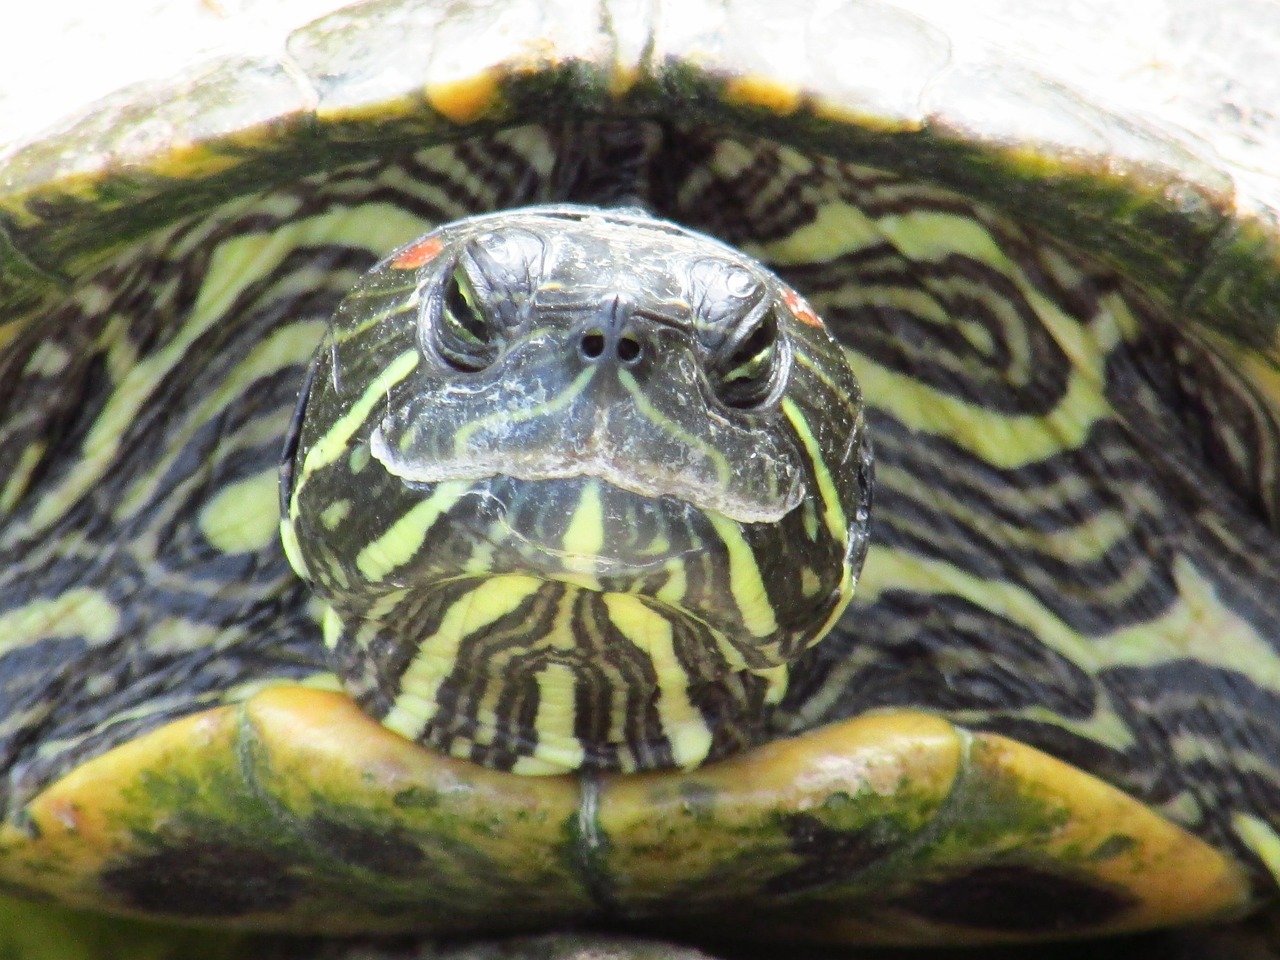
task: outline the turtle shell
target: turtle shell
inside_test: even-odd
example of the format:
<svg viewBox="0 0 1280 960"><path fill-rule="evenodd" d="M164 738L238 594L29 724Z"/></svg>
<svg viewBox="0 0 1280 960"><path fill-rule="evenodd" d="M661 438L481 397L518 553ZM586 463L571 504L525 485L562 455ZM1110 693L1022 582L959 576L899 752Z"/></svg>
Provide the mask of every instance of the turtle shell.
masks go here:
<svg viewBox="0 0 1280 960"><path fill-rule="evenodd" d="M1280 319L1280 202L1269 69L1280 31L1269 8L1163 4L1157 17L1096 5L1012 14L994 2L951 13L924 4L696 3L646 11L585 2L486 4L375 0L256 35L255 52L224 53L132 86L37 134L14 112L0 163L0 290L4 394L5 638L0 644L0 881L18 897L58 902L38 911L15 898L0 909L0 946L115 937L129 951L187 949L156 921L218 926L201 951L256 950L238 932L492 934L599 924L680 935L854 944L949 944L1104 934L1233 918L1272 898L1280 855L1280 661L1277 323ZM521 778L432 754L378 726L338 693L325 665L316 612L277 543L276 458L304 370L336 302L364 268L443 221L589 189L557 160L616 126L643 131L646 199L661 213L758 255L811 300L847 347L867 398L880 471L874 539L859 597L784 703L787 736L701 770L594 778ZM211 3L201 15L239 39L252 22ZM139 918L113 925L67 908Z"/></svg>

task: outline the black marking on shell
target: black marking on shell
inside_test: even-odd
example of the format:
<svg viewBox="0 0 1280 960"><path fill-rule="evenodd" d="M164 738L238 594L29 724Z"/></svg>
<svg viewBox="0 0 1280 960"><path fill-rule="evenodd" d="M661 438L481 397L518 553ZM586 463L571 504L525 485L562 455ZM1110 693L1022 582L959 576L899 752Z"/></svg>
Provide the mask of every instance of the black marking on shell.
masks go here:
<svg viewBox="0 0 1280 960"><path fill-rule="evenodd" d="M854 879L859 872L876 863L900 847L901 838L893 835L892 831L868 827L855 830L842 830L830 827L814 816L802 815L788 816L785 826L791 849L803 861L800 865L771 877L765 887L767 893L781 897L818 887L843 885Z"/></svg>
<svg viewBox="0 0 1280 960"><path fill-rule="evenodd" d="M102 872L101 885L128 908L178 916L226 918L287 908L303 888L294 864L260 848L208 840L166 847L118 862Z"/></svg>
<svg viewBox="0 0 1280 960"><path fill-rule="evenodd" d="M411 877L418 873L424 858L422 850L402 831L380 827L355 825L336 818L317 815L308 819L302 827L303 832L313 844L343 863L387 877Z"/></svg>
<svg viewBox="0 0 1280 960"><path fill-rule="evenodd" d="M1127 893L1023 865L1009 864L985 866L945 880L922 883L911 895L893 900L893 905L928 920L961 927L1021 934L1055 934L1082 933L1120 919L1127 910L1137 906L1137 900Z"/></svg>

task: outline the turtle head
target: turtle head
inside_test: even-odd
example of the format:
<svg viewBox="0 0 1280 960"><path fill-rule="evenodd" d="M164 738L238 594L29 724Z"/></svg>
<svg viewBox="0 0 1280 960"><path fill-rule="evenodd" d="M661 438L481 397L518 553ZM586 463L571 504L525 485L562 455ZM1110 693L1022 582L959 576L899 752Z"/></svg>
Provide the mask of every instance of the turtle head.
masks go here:
<svg viewBox="0 0 1280 960"><path fill-rule="evenodd" d="M326 637L336 671L357 701L394 731L489 766L533 773L589 768L630 770L695 765L766 735L770 705L785 691L789 664L827 631L847 603L866 547L870 469L858 389L839 348L803 301L763 266L713 240L636 212L548 206L460 221L399 250L364 277L339 308L304 392L283 477L284 539L291 561L327 604Z"/></svg>

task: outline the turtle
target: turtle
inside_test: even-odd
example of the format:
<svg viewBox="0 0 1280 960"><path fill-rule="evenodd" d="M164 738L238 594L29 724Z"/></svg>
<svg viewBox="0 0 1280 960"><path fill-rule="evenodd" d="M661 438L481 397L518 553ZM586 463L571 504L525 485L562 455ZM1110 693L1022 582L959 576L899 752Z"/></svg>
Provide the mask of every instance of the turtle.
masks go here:
<svg viewBox="0 0 1280 960"><path fill-rule="evenodd" d="M1168 4L1139 22L1097 3L1010 15L993 1L950 14L927 3L698 1L671 9L579 0L372 0L308 13L252 44L125 87L51 128L9 136L0 158L0 446L9 465L0 484L0 944L15 957L357 955L538 933L510 949L541 957L601 932L621 955L677 956L683 944L780 944L854 957L862 947L1017 944L1265 918L1280 875L1280 309L1280 234L1268 58L1280 35L1270 8ZM214 2L193 15L249 41L250 23ZM1233 929L1156 942L1232 951Z"/></svg>

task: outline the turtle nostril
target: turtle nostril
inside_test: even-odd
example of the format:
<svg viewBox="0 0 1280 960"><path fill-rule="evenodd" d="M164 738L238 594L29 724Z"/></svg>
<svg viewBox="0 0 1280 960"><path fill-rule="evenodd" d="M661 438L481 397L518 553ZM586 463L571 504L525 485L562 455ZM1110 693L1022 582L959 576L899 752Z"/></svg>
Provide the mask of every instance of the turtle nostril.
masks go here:
<svg viewBox="0 0 1280 960"><path fill-rule="evenodd" d="M620 360L624 363L631 363L636 361L640 357L642 350L640 343L630 336L624 336L618 341L617 348L617 354Z"/></svg>
<svg viewBox="0 0 1280 960"><path fill-rule="evenodd" d="M605 346L605 337L600 331L592 330L583 335L580 344L581 353L588 359L596 359L603 354Z"/></svg>

